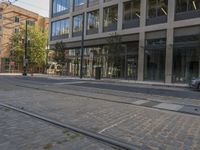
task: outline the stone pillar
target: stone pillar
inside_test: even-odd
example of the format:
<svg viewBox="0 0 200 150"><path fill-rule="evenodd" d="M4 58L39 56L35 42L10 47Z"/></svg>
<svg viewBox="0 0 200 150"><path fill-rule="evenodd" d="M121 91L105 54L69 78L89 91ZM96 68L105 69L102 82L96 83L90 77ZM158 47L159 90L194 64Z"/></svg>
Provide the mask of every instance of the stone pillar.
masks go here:
<svg viewBox="0 0 200 150"><path fill-rule="evenodd" d="M138 56L139 54L138 59L138 81L143 81L144 79L144 57L145 41L145 32L143 31L142 30L139 34L139 41ZM141 0L141 4L140 13L141 14L140 21L140 27L144 27L146 23L146 7L147 1L145 0Z"/></svg>
<svg viewBox="0 0 200 150"><path fill-rule="evenodd" d="M99 24L99 33L102 33L103 31L103 21L104 23L103 14L103 10L104 12L103 7L104 0L99 0L99 6L100 4L99 11L99 19L100 17Z"/></svg>
<svg viewBox="0 0 200 150"><path fill-rule="evenodd" d="M118 5L118 24L117 29L118 31L122 30L123 16L123 5L122 1L119 0Z"/></svg>
<svg viewBox="0 0 200 150"><path fill-rule="evenodd" d="M167 33L166 50L166 56L165 73L165 82L168 83L172 83L172 78L173 62L173 46L174 32L173 25L175 13L175 1L173 0L169 0L168 3L168 24Z"/></svg>

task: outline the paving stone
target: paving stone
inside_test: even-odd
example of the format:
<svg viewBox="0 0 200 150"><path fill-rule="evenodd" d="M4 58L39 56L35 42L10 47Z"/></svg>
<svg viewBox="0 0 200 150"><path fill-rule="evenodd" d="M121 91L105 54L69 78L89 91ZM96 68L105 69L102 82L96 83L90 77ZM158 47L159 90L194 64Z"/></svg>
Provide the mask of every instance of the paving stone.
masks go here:
<svg viewBox="0 0 200 150"><path fill-rule="evenodd" d="M163 103L156 105L153 107L157 108L169 110L177 111L183 108L183 105L171 104L166 103Z"/></svg>
<svg viewBox="0 0 200 150"><path fill-rule="evenodd" d="M145 100L138 100L140 101L133 102L133 104L137 105L141 105L149 102L151 101Z"/></svg>

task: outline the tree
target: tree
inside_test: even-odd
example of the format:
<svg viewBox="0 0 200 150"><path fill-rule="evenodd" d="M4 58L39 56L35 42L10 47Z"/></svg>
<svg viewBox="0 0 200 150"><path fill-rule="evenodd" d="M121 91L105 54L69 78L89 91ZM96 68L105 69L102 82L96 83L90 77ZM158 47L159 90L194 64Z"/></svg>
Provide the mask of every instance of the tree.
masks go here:
<svg viewBox="0 0 200 150"><path fill-rule="evenodd" d="M59 64L63 66L65 65L66 58L65 55L65 47L63 42L61 41L62 42L57 42L55 45L55 51L54 60Z"/></svg>
<svg viewBox="0 0 200 150"><path fill-rule="evenodd" d="M38 67L40 68L44 66L46 61L46 52L47 36L47 32L43 30L36 26L28 26L28 43L27 50L28 66L32 69L36 68L34 67ZM23 64L24 52L25 32L25 28L23 27L21 27L18 33L13 33L11 40L10 38L11 48L11 60L14 61L19 64Z"/></svg>

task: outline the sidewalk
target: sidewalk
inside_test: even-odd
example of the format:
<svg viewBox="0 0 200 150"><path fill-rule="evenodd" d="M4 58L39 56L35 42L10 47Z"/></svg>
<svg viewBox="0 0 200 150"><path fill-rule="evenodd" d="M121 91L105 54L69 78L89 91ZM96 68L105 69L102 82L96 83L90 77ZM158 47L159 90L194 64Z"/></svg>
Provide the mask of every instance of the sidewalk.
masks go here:
<svg viewBox="0 0 200 150"><path fill-rule="evenodd" d="M34 77L40 77L52 79L61 80L69 79L76 80L84 80L93 81L104 82L119 83L123 83L138 84L147 85L158 86L175 87L179 87L183 88L188 87L188 84L180 84L159 82L142 81L129 80L115 79L102 78L101 80L96 80L93 78L83 78L81 79L78 77L63 76L55 75L39 74L34 74Z"/></svg>

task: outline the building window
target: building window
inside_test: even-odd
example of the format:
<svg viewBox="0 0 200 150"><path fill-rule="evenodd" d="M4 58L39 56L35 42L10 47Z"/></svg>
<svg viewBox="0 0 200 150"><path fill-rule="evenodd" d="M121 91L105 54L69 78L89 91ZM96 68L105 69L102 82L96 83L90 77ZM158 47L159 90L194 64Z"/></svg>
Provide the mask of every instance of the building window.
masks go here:
<svg viewBox="0 0 200 150"><path fill-rule="evenodd" d="M3 17L3 16L0 12L0 19L4 18Z"/></svg>
<svg viewBox="0 0 200 150"><path fill-rule="evenodd" d="M182 20L187 19L200 17L200 0L176 0L176 13L175 18L176 22L178 20Z"/></svg>
<svg viewBox="0 0 200 150"><path fill-rule="evenodd" d="M139 26L140 12L140 0L130 0L132 1L125 2L123 5L123 28L126 28L135 27Z"/></svg>
<svg viewBox="0 0 200 150"><path fill-rule="evenodd" d="M193 78L199 77L200 71L200 60L199 41L199 36L197 33L196 35L178 36L175 37L174 40L173 62L173 74L172 78L173 82L178 83L186 83L190 81Z"/></svg>
<svg viewBox="0 0 200 150"><path fill-rule="evenodd" d="M14 31L14 33L19 33L20 29L19 28L15 28Z"/></svg>
<svg viewBox="0 0 200 150"><path fill-rule="evenodd" d="M70 0L53 0L53 16L60 15L58 14L62 14L66 11L69 10L70 6Z"/></svg>
<svg viewBox="0 0 200 150"><path fill-rule="evenodd" d="M151 81L164 81L165 79L165 68L166 46L166 39L164 38L160 38L162 39L150 39L146 40L145 54L145 58L144 63L145 61L144 69L144 80Z"/></svg>
<svg viewBox="0 0 200 150"><path fill-rule="evenodd" d="M2 31L2 27L0 25L0 31Z"/></svg>
<svg viewBox="0 0 200 150"><path fill-rule="evenodd" d="M85 4L85 0L74 0L74 6L79 6Z"/></svg>
<svg viewBox="0 0 200 150"><path fill-rule="evenodd" d="M99 10L94 11L90 12L87 14L87 32L88 34L97 33L99 28Z"/></svg>
<svg viewBox="0 0 200 150"><path fill-rule="evenodd" d="M82 22L83 16L81 15L77 15L79 16L74 16L73 19L73 36L80 36L82 31L82 26L83 20Z"/></svg>
<svg viewBox="0 0 200 150"><path fill-rule="evenodd" d="M117 30L118 16L118 5L115 5L110 7L104 8L104 32L112 31Z"/></svg>
<svg viewBox="0 0 200 150"><path fill-rule="evenodd" d="M147 11L147 20L146 24L149 25L163 23L167 22L168 8L168 0L148 0Z"/></svg>
<svg viewBox="0 0 200 150"><path fill-rule="evenodd" d="M27 24L31 26L34 26L35 25L35 21L29 20L27 20Z"/></svg>
<svg viewBox="0 0 200 150"><path fill-rule="evenodd" d="M20 21L20 18L17 16L14 17L14 22L17 23L21 22Z"/></svg>
<svg viewBox="0 0 200 150"><path fill-rule="evenodd" d="M51 33L52 40L54 40L62 38L68 38L69 32L69 19L62 19L64 20L60 20L52 23L52 35Z"/></svg>
<svg viewBox="0 0 200 150"><path fill-rule="evenodd" d="M181 12L193 11L198 10L200 9L200 0L176 0L176 13Z"/></svg>

